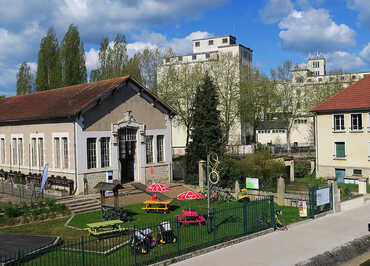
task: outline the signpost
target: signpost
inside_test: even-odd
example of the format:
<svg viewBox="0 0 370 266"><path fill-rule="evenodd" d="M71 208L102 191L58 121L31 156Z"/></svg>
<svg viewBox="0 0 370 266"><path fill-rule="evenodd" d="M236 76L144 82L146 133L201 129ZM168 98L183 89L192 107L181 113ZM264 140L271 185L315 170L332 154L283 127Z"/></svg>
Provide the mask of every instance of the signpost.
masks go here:
<svg viewBox="0 0 370 266"><path fill-rule="evenodd" d="M329 188L325 188L317 190L317 194L316 205L319 206L324 205L330 203L330 188L328 187Z"/></svg>
<svg viewBox="0 0 370 266"><path fill-rule="evenodd" d="M254 189L258 190L259 188L259 179L257 178L246 178L246 188L249 189Z"/></svg>

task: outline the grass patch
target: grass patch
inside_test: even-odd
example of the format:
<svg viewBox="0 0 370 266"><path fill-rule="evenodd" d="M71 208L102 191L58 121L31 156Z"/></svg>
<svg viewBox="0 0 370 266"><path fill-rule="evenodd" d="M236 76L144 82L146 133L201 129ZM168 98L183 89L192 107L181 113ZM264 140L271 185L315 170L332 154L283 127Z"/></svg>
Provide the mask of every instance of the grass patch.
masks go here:
<svg viewBox="0 0 370 266"><path fill-rule="evenodd" d="M7 233L11 233L31 235L43 235L60 236L64 240L78 239L82 236L86 236L89 234L85 231L71 229L64 226L64 225L69 218L63 218L47 221L27 224L25 225L10 227L0 229L0 232Z"/></svg>

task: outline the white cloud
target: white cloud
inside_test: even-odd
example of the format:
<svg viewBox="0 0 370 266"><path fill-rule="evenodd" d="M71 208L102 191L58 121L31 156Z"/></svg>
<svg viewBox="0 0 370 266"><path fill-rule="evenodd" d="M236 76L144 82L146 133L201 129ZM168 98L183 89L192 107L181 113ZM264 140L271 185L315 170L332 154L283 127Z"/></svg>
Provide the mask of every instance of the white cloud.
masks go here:
<svg viewBox="0 0 370 266"><path fill-rule="evenodd" d="M136 53L143 51L146 48L150 48L150 49L159 47L157 45L149 42L143 42L137 41L139 42L129 43L127 44L127 48L128 56L131 57Z"/></svg>
<svg viewBox="0 0 370 266"><path fill-rule="evenodd" d="M369 65L370 67L370 41L362 50L360 53L360 55L364 61L366 61Z"/></svg>
<svg viewBox="0 0 370 266"><path fill-rule="evenodd" d="M289 16L285 18L279 23L280 31L279 35L283 42L282 44L284 49L308 53L306 52L319 51L333 51L346 49L355 45L355 31L348 27L347 25L343 24L338 25L332 20L327 10L323 9L314 9L313 8L303 11L298 11L294 10Z"/></svg>
<svg viewBox="0 0 370 266"><path fill-rule="evenodd" d="M269 0L263 10L260 10L260 15L264 23L268 24L272 24L277 22L281 20L283 18L290 14L293 9L293 5L291 1L292 0Z"/></svg>
<svg viewBox="0 0 370 266"><path fill-rule="evenodd" d="M89 51L85 52L86 67L88 71L91 71L92 69L96 69L98 65L98 51L93 48L92 47Z"/></svg>
<svg viewBox="0 0 370 266"><path fill-rule="evenodd" d="M348 7L355 10L358 10L359 14L358 16L359 22L369 28L370 28L370 1L368 0L347 0Z"/></svg>
<svg viewBox="0 0 370 266"><path fill-rule="evenodd" d="M360 70L362 68L367 65L363 60L362 58L354 54L349 53L344 51L338 51L326 54L328 70L333 69L343 69L343 71L347 72L351 72Z"/></svg>

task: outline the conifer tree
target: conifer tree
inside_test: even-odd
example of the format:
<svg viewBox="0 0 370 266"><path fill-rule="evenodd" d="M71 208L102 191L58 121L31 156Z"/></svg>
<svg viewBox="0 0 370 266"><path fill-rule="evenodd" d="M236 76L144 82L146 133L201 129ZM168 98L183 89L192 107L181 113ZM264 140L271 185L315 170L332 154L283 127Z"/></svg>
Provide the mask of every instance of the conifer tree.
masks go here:
<svg viewBox="0 0 370 266"><path fill-rule="evenodd" d="M62 71L63 85L68 86L83 83L87 81L87 76L85 58L84 47L82 41L81 43L79 32L77 26L71 24L68 29L61 44L60 53L61 62L62 66Z"/></svg>
<svg viewBox="0 0 370 266"><path fill-rule="evenodd" d="M198 166L198 160L207 160L207 154L211 152L215 152L219 155L223 153L223 146L220 116L220 112L216 109L219 104L217 89L207 72L203 79L201 86L198 86L195 97L191 117L190 141L187 147L186 164L186 170L187 174L185 180L186 183L196 184L197 180Z"/></svg>
<svg viewBox="0 0 370 266"><path fill-rule="evenodd" d="M59 58L58 41L53 27L49 28L46 36L41 40L39 53L38 54L38 64L36 76L35 90L38 91L54 89L62 86L61 79L61 67Z"/></svg>
<svg viewBox="0 0 370 266"><path fill-rule="evenodd" d="M17 73L17 95L27 94L32 92L33 84L33 76L31 72L30 66L25 62L23 63L22 63Z"/></svg>

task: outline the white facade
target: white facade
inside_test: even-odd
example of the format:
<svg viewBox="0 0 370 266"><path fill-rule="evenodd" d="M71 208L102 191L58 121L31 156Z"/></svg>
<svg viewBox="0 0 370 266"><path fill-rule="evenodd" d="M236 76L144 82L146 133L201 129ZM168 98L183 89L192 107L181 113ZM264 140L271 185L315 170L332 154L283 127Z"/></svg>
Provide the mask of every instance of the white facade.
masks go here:
<svg viewBox="0 0 370 266"><path fill-rule="evenodd" d="M238 65L235 69L239 78L242 65L251 64L253 51L251 49L236 43L236 38L232 36L228 35L226 36L214 37L202 39L197 39L192 41L193 53L191 54L174 56L165 58L158 70L158 80L161 80L162 74L167 67L174 66L179 66L186 64L197 65L201 65L202 69L206 69L211 63L220 59L220 55L230 53L237 58ZM186 128L182 126L177 125L177 123L173 123L172 133L172 141L174 154L184 154L184 150L186 145ZM235 122L230 131L230 144L236 145L241 144L242 135L240 121Z"/></svg>

